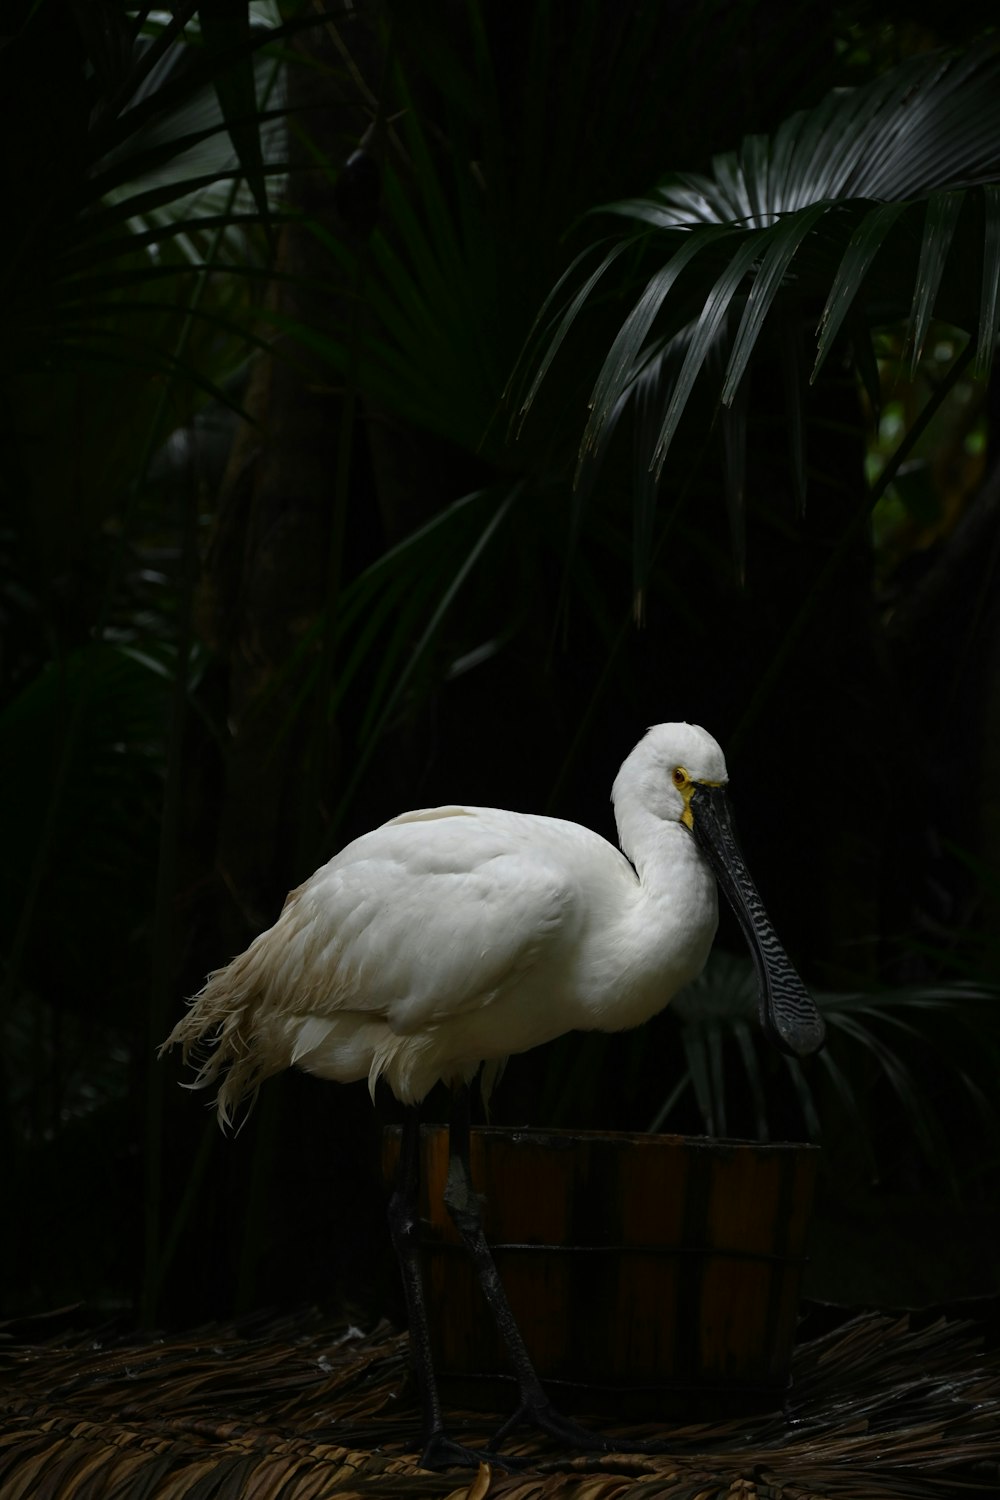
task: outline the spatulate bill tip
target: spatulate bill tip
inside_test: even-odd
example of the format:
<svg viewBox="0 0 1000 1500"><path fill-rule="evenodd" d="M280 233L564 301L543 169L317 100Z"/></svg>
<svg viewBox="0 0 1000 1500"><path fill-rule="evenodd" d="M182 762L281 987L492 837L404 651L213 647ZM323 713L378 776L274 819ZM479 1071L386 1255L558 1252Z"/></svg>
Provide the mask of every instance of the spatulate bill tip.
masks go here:
<svg viewBox="0 0 1000 1500"><path fill-rule="evenodd" d="M798 982L793 993L783 992L776 994L768 987L764 987L761 998L761 1020L763 1028L772 1042L787 1054L802 1058L813 1055L826 1044L826 1024L808 991Z"/></svg>

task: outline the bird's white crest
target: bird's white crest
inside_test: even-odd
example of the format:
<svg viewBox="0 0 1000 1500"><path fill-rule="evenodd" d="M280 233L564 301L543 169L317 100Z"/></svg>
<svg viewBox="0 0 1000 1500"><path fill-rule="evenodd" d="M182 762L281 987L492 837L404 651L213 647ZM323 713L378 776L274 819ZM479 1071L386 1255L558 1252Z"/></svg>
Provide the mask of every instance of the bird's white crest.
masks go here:
<svg viewBox="0 0 1000 1500"><path fill-rule="evenodd" d="M653 726L621 765L612 794L623 854L592 830L560 819L471 806L417 810L392 820L349 844L290 895L276 924L229 964L212 975L163 1046L182 1045L185 1059L210 1045L193 1086L206 1087L221 1079L217 1104L224 1124L265 1078L293 1065L341 1082L384 1077L401 1102L417 1102L438 1081L469 1081L483 1061L494 1079L508 1054L528 1049L573 1029L620 1030L648 1019L703 968L717 924L716 880L681 819L685 804L671 777L680 766L695 780L727 781L725 760L715 740L699 726L680 723Z"/></svg>

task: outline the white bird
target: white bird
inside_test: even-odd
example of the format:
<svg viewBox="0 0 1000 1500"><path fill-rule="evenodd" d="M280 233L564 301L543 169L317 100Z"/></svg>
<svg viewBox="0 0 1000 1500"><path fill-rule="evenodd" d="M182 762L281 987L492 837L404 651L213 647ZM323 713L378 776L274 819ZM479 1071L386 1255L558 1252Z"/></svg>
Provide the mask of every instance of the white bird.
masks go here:
<svg viewBox="0 0 1000 1500"><path fill-rule="evenodd" d="M530 1362L487 1251L468 1174L468 1088L480 1068L486 1098L506 1059L574 1029L616 1031L642 1024L701 972L717 927L716 875L742 922L761 980L761 1022L780 1047L804 1055L823 1044L823 1022L774 935L738 850L725 803L726 763L718 743L701 727L678 722L651 728L623 763L611 792L622 852L591 830L565 820L472 806L446 806L404 813L349 844L288 896L278 921L225 967L214 972L160 1050L181 1044L185 1060L210 1042L193 1087L219 1083L218 1112L224 1126L266 1078L293 1065L339 1082L384 1080L407 1110L399 1178L389 1213L408 1301L415 1361L424 1404L426 1462L446 1462L476 1457L446 1437L431 1369L416 1249L418 1105L438 1080L455 1093L448 1205L478 1265L519 1381L519 1411L563 1439L603 1443L553 1411Z"/></svg>

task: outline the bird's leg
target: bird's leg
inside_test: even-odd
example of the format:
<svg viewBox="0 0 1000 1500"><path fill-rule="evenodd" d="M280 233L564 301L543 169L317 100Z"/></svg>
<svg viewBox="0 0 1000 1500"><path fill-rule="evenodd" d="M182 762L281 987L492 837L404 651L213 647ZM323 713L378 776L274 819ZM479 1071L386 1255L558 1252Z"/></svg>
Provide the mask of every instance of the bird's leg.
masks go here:
<svg viewBox="0 0 1000 1500"><path fill-rule="evenodd" d="M468 1084L455 1087L449 1135L449 1164L444 1199L450 1215L473 1261L478 1280L507 1349L518 1385L519 1403L517 1410L493 1438L494 1445L522 1421L538 1427L569 1446L612 1452L616 1444L561 1415L551 1402L536 1371L512 1312L493 1257L483 1233L480 1206L472 1184L469 1160L470 1117L470 1096Z"/></svg>
<svg viewBox="0 0 1000 1500"><path fill-rule="evenodd" d="M404 1116L399 1159L394 1187L388 1205L389 1227L401 1274L408 1316L410 1345L421 1403L424 1445L421 1462L425 1468L438 1468L461 1464L475 1467L492 1456L472 1449L450 1438L445 1429L440 1399L433 1367L427 1311L420 1260L419 1229L420 1119L418 1106L409 1106Z"/></svg>

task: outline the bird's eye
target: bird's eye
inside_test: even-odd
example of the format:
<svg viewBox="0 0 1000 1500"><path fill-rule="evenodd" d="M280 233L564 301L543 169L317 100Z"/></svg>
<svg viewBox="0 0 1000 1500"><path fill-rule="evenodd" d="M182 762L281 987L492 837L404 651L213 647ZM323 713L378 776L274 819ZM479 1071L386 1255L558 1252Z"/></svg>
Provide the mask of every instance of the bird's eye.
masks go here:
<svg viewBox="0 0 1000 1500"><path fill-rule="evenodd" d="M682 788L688 784L690 779L688 772L682 767L674 767L672 774L673 783L676 787Z"/></svg>

